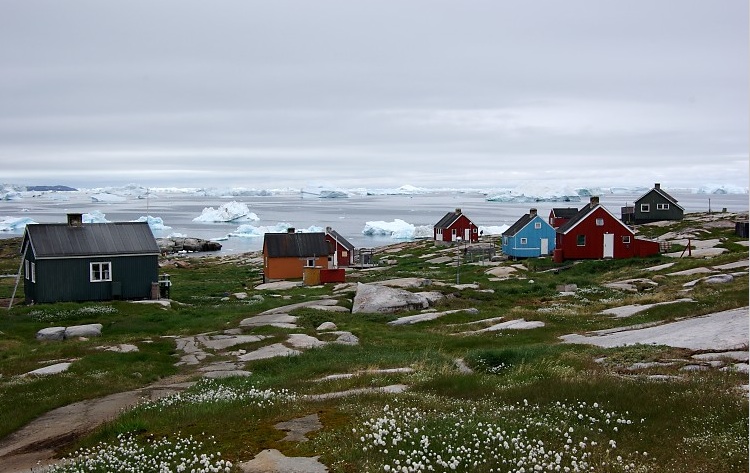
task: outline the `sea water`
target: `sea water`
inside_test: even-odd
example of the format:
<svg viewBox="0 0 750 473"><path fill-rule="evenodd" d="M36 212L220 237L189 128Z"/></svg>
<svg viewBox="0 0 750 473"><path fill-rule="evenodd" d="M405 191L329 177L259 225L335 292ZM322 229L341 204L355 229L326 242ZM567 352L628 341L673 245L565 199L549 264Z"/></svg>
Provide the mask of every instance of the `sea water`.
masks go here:
<svg viewBox="0 0 750 473"><path fill-rule="evenodd" d="M531 208L536 208L541 216L547 216L552 208L567 207L580 208L588 202L587 196L576 202L502 202L488 201L485 193L457 192L424 193L411 195L354 195L344 198L321 198L313 195L283 194L266 196L218 197L169 192L149 195L147 198L128 196L121 202L97 202L84 192L52 192L26 196L16 200L0 201L0 218L28 218L37 223L64 223L68 213L87 213L100 212L110 222L133 221L145 216L160 217L167 228L152 230L156 238L176 234L198 238L219 240L222 245L221 254L255 251L262 249L263 236L239 236L236 231L242 223L260 227L294 228L298 230L324 230L331 227L358 248L372 248L403 241L388 235L364 235L363 231L368 222L393 222L398 219L417 227L432 227L447 213L459 209L481 229L492 229L484 234L491 234L499 228L510 226ZM687 212L715 211L746 212L748 208L748 194L671 194ZM260 219L256 221L203 223L193 221L208 207L216 208L231 201L244 203ZM642 194L617 193L599 196L601 204L619 218L622 206L632 205ZM0 232L0 238L16 237L22 235L22 228L14 232Z"/></svg>

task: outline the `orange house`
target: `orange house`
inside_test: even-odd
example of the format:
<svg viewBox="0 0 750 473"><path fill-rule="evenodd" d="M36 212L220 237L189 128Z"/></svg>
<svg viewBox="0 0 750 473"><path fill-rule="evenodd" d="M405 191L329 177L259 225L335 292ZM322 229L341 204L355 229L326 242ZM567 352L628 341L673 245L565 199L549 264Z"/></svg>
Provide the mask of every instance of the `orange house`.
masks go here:
<svg viewBox="0 0 750 473"><path fill-rule="evenodd" d="M303 279L304 267L316 267L327 268L328 264L329 248L325 238L325 233L295 233L294 229L290 229L285 233L268 233L264 235L263 254L265 280L290 279Z"/></svg>

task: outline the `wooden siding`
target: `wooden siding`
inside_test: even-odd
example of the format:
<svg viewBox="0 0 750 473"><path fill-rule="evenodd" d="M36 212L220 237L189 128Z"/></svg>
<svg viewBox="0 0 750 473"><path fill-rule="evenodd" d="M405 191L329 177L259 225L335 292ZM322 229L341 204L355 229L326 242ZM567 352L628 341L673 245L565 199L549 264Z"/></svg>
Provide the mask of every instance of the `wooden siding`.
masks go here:
<svg viewBox="0 0 750 473"><path fill-rule="evenodd" d="M604 246L605 234L614 234L613 249L613 258L627 258L635 256L635 239L634 232L613 216L602 207L598 206L594 209L583 219L565 233L557 233L556 249L561 251L563 259L599 259L604 257ZM585 245L579 245L579 236L585 236ZM597 219L602 219L602 226L596 225ZM628 237L630 242L624 242L622 237Z"/></svg>
<svg viewBox="0 0 750 473"><path fill-rule="evenodd" d="M151 284L158 281L158 255L99 257L37 260L31 255L27 255L26 260L35 264L35 283L24 274L24 294L27 303L49 303L67 301L81 302L86 301L103 301L115 298L130 299L148 299L151 295ZM112 281L90 282L90 262L110 262Z"/></svg>
<svg viewBox="0 0 750 473"><path fill-rule="evenodd" d="M465 233L468 228L469 232L469 242L477 242L479 239L478 228L469 218L462 214L456 216L455 220L446 226L444 227L434 226L434 240L441 242L452 242L457 240L453 238L453 232L455 229L456 237L460 237L462 241L466 241L465 237Z"/></svg>
<svg viewBox="0 0 750 473"><path fill-rule="evenodd" d="M308 259L303 257L272 257L264 256L264 275L266 280L287 279L301 279ZM314 266L318 266L324 268L328 267L327 255L314 257ZM308 258L313 260L313 257Z"/></svg>
<svg viewBox="0 0 750 473"><path fill-rule="evenodd" d="M503 234L502 245L503 254L513 257L522 258L537 257L549 255L554 249L556 244L556 232L543 218L538 215L531 217L527 215L525 224L520 228L513 232L507 232ZM547 239L547 247L546 252L542 253L542 240ZM536 223L540 224L541 228L535 228Z"/></svg>
<svg viewBox="0 0 750 473"><path fill-rule="evenodd" d="M684 215L684 210L672 200L666 198L655 189L653 189L635 202L634 209L634 219L635 223L641 223L657 221L678 220L682 220ZM648 211L644 211L644 206L648 206ZM668 208L658 208L666 206Z"/></svg>

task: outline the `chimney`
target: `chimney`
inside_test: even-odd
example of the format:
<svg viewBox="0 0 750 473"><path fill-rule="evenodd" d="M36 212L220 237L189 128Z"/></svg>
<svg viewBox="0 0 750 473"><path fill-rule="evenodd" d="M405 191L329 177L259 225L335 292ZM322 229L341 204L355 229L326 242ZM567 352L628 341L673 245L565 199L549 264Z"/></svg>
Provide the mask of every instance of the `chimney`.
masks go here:
<svg viewBox="0 0 750 473"><path fill-rule="evenodd" d="M326 228L326 233L330 233L332 231L332 227L328 226Z"/></svg>
<svg viewBox="0 0 750 473"><path fill-rule="evenodd" d="M295 228L291 227L287 228L287 234L292 234L296 232Z"/></svg>
<svg viewBox="0 0 750 473"><path fill-rule="evenodd" d="M599 197L597 196L591 196L590 199L590 208L592 208L597 205L599 205Z"/></svg>
<svg viewBox="0 0 750 473"><path fill-rule="evenodd" d="M82 214L80 213L71 213L67 214L67 225L71 227L80 227L83 225Z"/></svg>
<svg viewBox="0 0 750 473"><path fill-rule="evenodd" d="M656 188L654 189L660 189L660 183L655 183L654 187Z"/></svg>
<svg viewBox="0 0 750 473"><path fill-rule="evenodd" d="M455 210L455 214L457 215L461 215L462 211L460 208L456 208Z"/></svg>
<svg viewBox="0 0 750 473"><path fill-rule="evenodd" d="M537 216L537 209L535 208L531 208L529 214L530 217L533 218Z"/></svg>

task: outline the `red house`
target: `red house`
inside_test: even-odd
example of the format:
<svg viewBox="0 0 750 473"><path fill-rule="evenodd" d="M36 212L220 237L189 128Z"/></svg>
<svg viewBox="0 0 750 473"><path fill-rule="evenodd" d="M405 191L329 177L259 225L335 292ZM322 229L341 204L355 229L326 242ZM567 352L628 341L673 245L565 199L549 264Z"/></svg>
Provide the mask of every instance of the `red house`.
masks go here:
<svg viewBox="0 0 750 473"><path fill-rule="evenodd" d="M578 213L578 209L574 207L570 207L566 208L553 208L550 212L548 222L553 228L558 228L566 223Z"/></svg>
<svg viewBox="0 0 750 473"><path fill-rule="evenodd" d="M460 208L452 212L446 214L434 227L434 241L444 243L460 241L471 242L477 242L479 238L478 228L469 218L465 216Z"/></svg>
<svg viewBox="0 0 750 473"><path fill-rule="evenodd" d="M355 248L351 243L330 227L327 227L325 237L330 249L329 252L329 268L347 267L352 265L354 262Z"/></svg>
<svg viewBox="0 0 750 473"><path fill-rule="evenodd" d="M588 259L644 257L659 253L659 244L654 241L639 239L635 237L635 232L601 205L598 197L591 197L590 203L585 206L565 224L557 229L554 257L556 262L573 259Z"/></svg>

